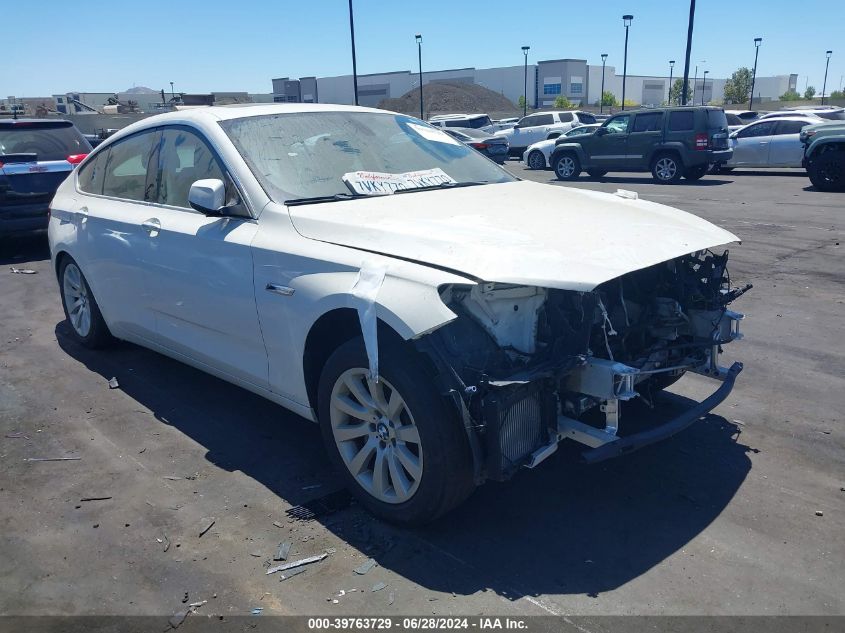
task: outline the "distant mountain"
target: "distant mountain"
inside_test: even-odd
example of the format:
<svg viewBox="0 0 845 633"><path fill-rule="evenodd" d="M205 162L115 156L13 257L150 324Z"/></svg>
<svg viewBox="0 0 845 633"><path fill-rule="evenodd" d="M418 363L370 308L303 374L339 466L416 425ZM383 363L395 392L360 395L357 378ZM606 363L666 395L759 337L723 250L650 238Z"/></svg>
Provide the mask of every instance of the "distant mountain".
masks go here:
<svg viewBox="0 0 845 633"><path fill-rule="evenodd" d="M134 94L158 94L159 91L151 89L147 87L143 86L137 86L126 90L125 93Z"/></svg>

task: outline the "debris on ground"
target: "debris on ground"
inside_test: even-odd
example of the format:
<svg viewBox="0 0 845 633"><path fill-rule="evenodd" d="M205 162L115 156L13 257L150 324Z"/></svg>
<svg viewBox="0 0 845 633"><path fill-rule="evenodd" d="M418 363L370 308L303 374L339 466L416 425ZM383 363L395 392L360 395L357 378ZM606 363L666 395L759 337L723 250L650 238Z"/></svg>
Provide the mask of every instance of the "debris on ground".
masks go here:
<svg viewBox="0 0 845 633"><path fill-rule="evenodd" d="M184 477L174 476L164 476L163 478L165 479L175 481L184 479L182 478Z"/></svg>
<svg viewBox="0 0 845 633"><path fill-rule="evenodd" d="M183 622L189 613L190 609L185 609L177 612L169 618L168 622L174 629L179 627Z"/></svg>
<svg viewBox="0 0 845 633"><path fill-rule="evenodd" d="M822 510L816 510L815 513L815 515L821 517L824 515Z"/></svg>
<svg viewBox="0 0 845 633"><path fill-rule="evenodd" d="M189 598L189 594L186 590L182 599L182 603L184 604L188 602Z"/></svg>
<svg viewBox="0 0 845 633"><path fill-rule="evenodd" d="M378 582L372 586L371 591L374 592L380 591L387 587L387 584L383 582Z"/></svg>
<svg viewBox="0 0 845 633"><path fill-rule="evenodd" d="M22 269L14 267L10 268L11 273L16 274L37 274L37 271L36 271L32 269Z"/></svg>
<svg viewBox="0 0 845 633"><path fill-rule="evenodd" d="M391 591L389 595L388 604L389 605L393 605L395 601L395 592Z"/></svg>
<svg viewBox="0 0 845 633"><path fill-rule="evenodd" d="M113 498L112 496L104 496L102 497L91 497L81 498L80 501L81 502L100 501L109 500Z"/></svg>
<svg viewBox="0 0 845 633"><path fill-rule="evenodd" d="M256 607L252 609L251 614L252 615L256 616L261 615L263 611L263 607Z"/></svg>
<svg viewBox="0 0 845 633"><path fill-rule="evenodd" d="M291 570L283 574L279 574L279 580L282 581L286 580L290 578L306 571L306 567L302 566L304 567L299 567Z"/></svg>
<svg viewBox="0 0 845 633"><path fill-rule="evenodd" d="M292 544L286 541L279 544L277 552L273 559L275 561L282 561L287 560Z"/></svg>
<svg viewBox="0 0 845 633"><path fill-rule="evenodd" d="M12 439L22 438L25 439L31 439L23 433L21 432L14 432L12 433L5 434L5 438Z"/></svg>
<svg viewBox="0 0 845 633"><path fill-rule="evenodd" d="M310 520L331 514L347 507L352 503L352 495L346 489L341 489L310 501L304 504L292 507L286 511L286 514L293 519L302 520Z"/></svg>
<svg viewBox="0 0 845 633"><path fill-rule="evenodd" d="M275 521L274 520L273 525L278 528L283 528L284 526L281 522L277 521Z"/></svg>
<svg viewBox="0 0 845 633"><path fill-rule="evenodd" d="M108 385L110 389L115 389L119 387L119 383L116 377L112 377L108 382Z"/></svg>
<svg viewBox="0 0 845 633"><path fill-rule="evenodd" d="M283 571L297 567L321 561L326 558L329 554L325 552L324 553L290 562L274 567L268 569L266 573L268 575L281 571Z"/></svg>
<svg viewBox="0 0 845 633"><path fill-rule="evenodd" d="M216 520L214 517L207 517L202 519L200 523L200 527L198 535L200 538L207 533L210 528L215 524Z"/></svg>
<svg viewBox="0 0 845 633"><path fill-rule="evenodd" d="M359 575L364 575L374 568L377 564L375 560L370 558L352 571Z"/></svg>
<svg viewBox="0 0 845 633"><path fill-rule="evenodd" d="M259 551L252 551L251 553L250 551L250 555L254 557L262 557L262 553Z"/></svg>
<svg viewBox="0 0 845 633"><path fill-rule="evenodd" d="M24 461L33 462L60 461L77 461L83 459L80 457L52 457L48 458L25 458Z"/></svg>
<svg viewBox="0 0 845 633"><path fill-rule="evenodd" d="M164 536L164 543L163 552L167 553L170 547L171 543L167 535L165 533Z"/></svg>
<svg viewBox="0 0 845 633"><path fill-rule="evenodd" d="M731 419L732 423L742 426L743 426L746 424L743 420L737 419Z"/></svg>

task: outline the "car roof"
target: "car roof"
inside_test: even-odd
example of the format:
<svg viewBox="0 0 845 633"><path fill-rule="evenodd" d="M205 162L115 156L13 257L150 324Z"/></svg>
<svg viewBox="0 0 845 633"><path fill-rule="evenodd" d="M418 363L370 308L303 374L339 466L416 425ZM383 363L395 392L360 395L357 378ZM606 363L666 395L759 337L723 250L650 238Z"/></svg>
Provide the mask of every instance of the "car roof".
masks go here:
<svg viewBox="0 0 845 633"><path fill-rule="evenodd" d="M435 115L430 117L429 120L439 120L456 119L467 118L480 117L484 117L489 116L485 113L476 113L472 114L451 114Z"/></svg>
<svg viewBox="0 0 845 633"><path fill-rule="evenodd" d="M787 116L769 117L766 119L758 119L748 124L751 125L758 124L767 120L776 119L780 121L784 120L787 121L811 121L814 123L818 123L818 118L804 114L794 113Z"/></svg>
<svg viewBox="0 0 845 633"><path fill-rule="evenodd" d="M60 123L70 125L74 125L71 121L59 118L4 118L0 120L0 125L11 127L16 125L35 124L53 124Z"/></svg>

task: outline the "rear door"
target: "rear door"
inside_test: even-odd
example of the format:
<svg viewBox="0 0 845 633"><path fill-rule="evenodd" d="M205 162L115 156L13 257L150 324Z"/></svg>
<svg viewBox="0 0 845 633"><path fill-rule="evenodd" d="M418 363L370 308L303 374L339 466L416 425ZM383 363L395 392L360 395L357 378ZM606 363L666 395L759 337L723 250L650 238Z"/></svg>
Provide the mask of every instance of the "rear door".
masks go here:
<svg viewBox="0 0 845 633"><path fill-rule="evenodd" d="M626 169L637 170L646 167L655 147L663 140L663 122L664 114L661 110L656 112L641 112L633 115L634 119L628 135L624 164Z"/></svg>
<svg viewBox="0 0 845 633"><path fill-rule="evenodd" d="M227 204L239 204L240 198L231 178L217 154L198 130L181 126L169 126L162 129L157 174L154 185L156 205L146 210L144 219L146 247L143 251L144 267L154 293L148 296L148 309L156 315L156 341L167 348L235 378L262 387L268 387L267 357L258 321L253 285L253 264L250 246L257 229L256 221L244 216L209 217L191 208L187 200L190 188L195 181L203 179L219 179L227 183Z"/></svg>
<svg viewBox="0 0 845 633"><path fill-rule="evenodd" d="M772 166L787 167L800 167L803 156L803 146L799 139L800 130L811 123L804 121L779 120L770 141L769 150L768 164Z"/></svg>
<svg viewBox="0 0 845 633"><path fill-rule="evenodd" d="M746 166L751 167L768 165L770 143L778 122L776 119L766 119L752 124L739 131L733 142L733 156L727 165L732 166Z"/></svg>

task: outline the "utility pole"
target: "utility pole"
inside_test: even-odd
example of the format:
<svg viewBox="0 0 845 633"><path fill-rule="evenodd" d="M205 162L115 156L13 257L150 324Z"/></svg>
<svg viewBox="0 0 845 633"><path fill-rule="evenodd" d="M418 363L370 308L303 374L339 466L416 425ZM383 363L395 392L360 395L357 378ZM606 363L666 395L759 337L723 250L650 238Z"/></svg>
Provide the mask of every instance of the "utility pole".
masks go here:
<svg viewBox="0 0 845 633"><path fill-rule="evenodd" d="M423 89L423 80L421 58L421 46L422 38L421 34L416 34L415 38L418 45L419 71L419 78L420 100L420 119L424 121L424 112Z"/></svg>
<svg viewBox="0 0 845 633"><path fill-rule="evenodd" d="M672 88L673 68L676 60L670 60L670 69L669 86L669 90L667 99L667 103L671 106L671 94Z"/></svg>
<svg viewBox="0 0 845 633"><path fill-rule="evenodd" d="M826 67L825 71L823 87L821 101L821 105L824 105L826 86L827 77L828 75L829 61L832 54L832 50L826 50Z"/></svg>
<svg viewBox="0 0 845 633"><path fill-rule="evenodd" d="M755 88L756 77L758 56L759 52L759 48L762 41L762 38L759 37L754 39L755 49L755 59L753 72L752 79L751 94L749 102L749 110L752 110L754 88Z"/></svg>
<svg viewBox="0 0 845 633"><path fill-rule="evenodd" d="M527 116L527 106L528 102L527 87L527 56L531 46L522 46L522 50L524 54L524 106L523 117Z"/></svg>
<svg viewBox="0 0 845 633"><path fill-rule="evenodd" d="M688 80L691 50L694 23L695 9L695 0L690 0L690 6L688 27L684 74L683 78L682 95L681 99L682 105L686 105L688 96Z"/></svg>
<svg viewBox="0 0 845 633"><path fill-rule="evenodd" d="M622 106L621 108L624 112L625 106L626 85L627 71L627 59L628 43L629 27L633 19L633 15L627 14L623 16L623 23L625 30L624 61L623 59L623 75L622 98Z"/></svg>
<svg viewBox="0 0 845 633"><path fill-rule="evenodd" d="M357 69L356 56L355 43L354 24L352 0L349 0L348 4L349 6L349 17L351 40L353 76L354 105L358 106L358 90Z"/></svg>
<svg viewBox="0 0 845 633"><path fill-rule="evenodd" d="M601 54L602 62L602 80L601 84L600 107L600 113L603 113L603 99L605 84L605 66L608 55L607 53Z"/></svg>
<svg viewBox="0 0 845 633"><path fill-rule="evenodd" d="M706 85L706 75L710 72L706 69L703 73L703 81L702 88L701 105L705 105Z"/></svg>

